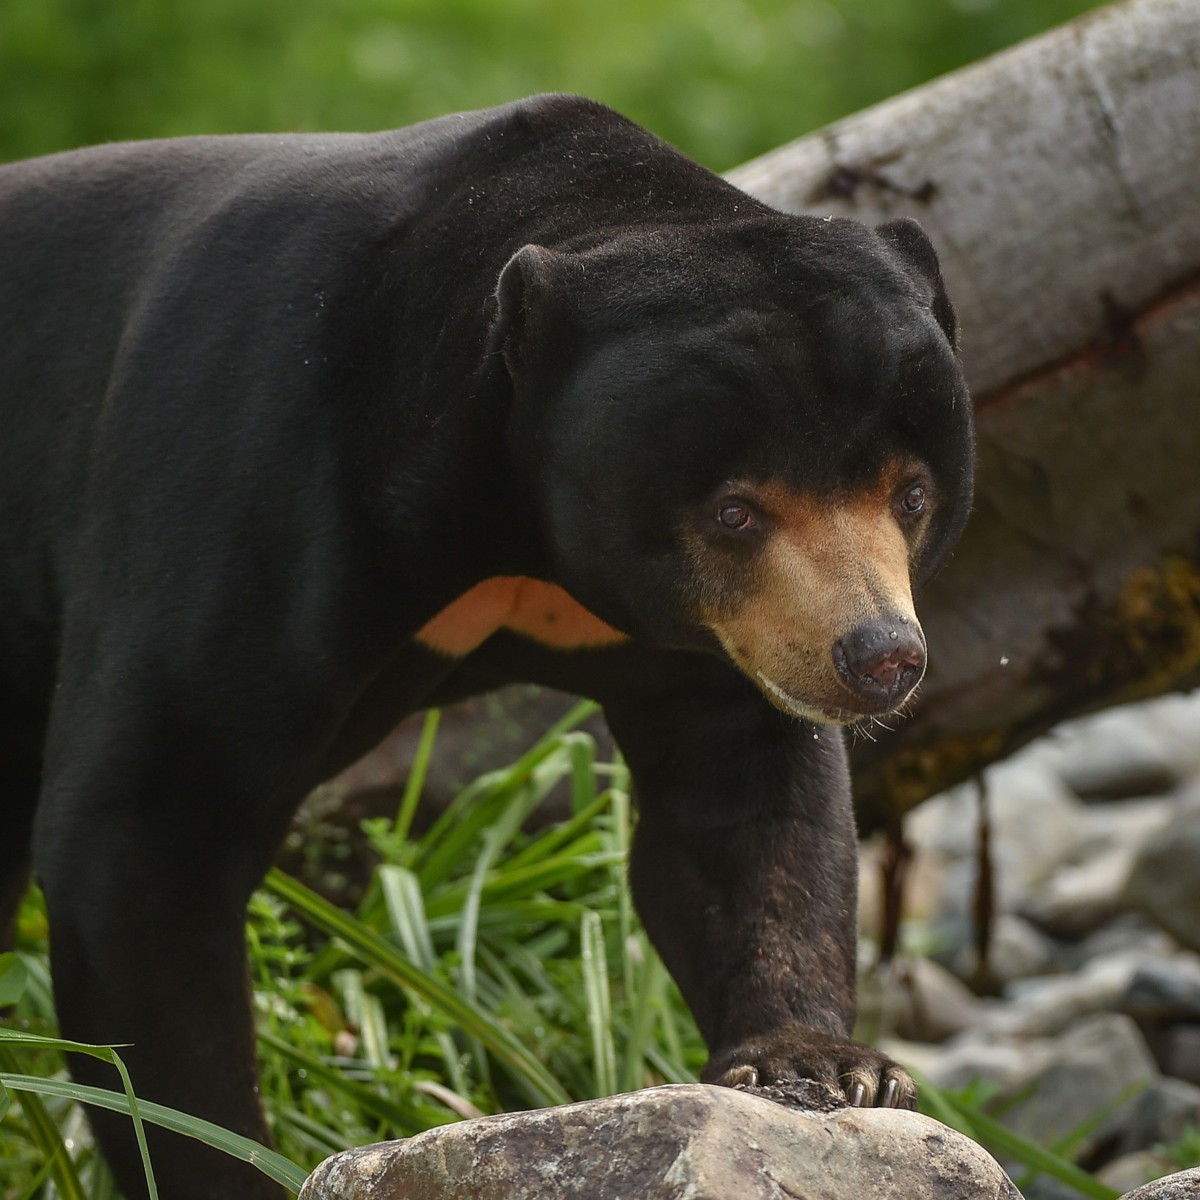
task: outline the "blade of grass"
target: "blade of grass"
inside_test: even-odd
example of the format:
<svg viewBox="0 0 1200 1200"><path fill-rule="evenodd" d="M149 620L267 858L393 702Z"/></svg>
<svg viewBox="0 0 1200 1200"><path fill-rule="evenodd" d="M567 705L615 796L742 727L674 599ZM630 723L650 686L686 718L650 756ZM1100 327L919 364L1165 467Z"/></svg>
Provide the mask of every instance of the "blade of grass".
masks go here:
<svg viewBox="0 0 1200 1200"><path fill-rule="evenodd" d="M295 1193L307 1177L308 1172L276 1152L214 1124L142 1099L137 1105L143 1120L201 1141L255 1167ZM4 1072L0 1074L0 1082L15 1091L71 1099L131 1116L129 1098L121 1093L62 1080L48 1079Z"/></svg>
<svg viewBox="0 0 1200 1200"><path fill-rule="evenodd" d="M485 879L493 861L508 838L507 831L495 827L485 836L483 847L477 859L463 907L456 943L459 959L459 984L465 1000L473 1005L477 1002L476 959L477 934L480 899ZM490 1074L483 1048L476 1039L471 1046L481 1080L490 1086Z"/></svg>
<svg viewBox="0 0 1200 1200"><path fill-rule="evenodd" d="M502 1061L507 1063L536 1105L566 1103L568 1098L564 1090L540 1062L499 1023L469 1004L440 981L405 958L384 938L282 872L272 868L264 885L290 905L305 919L331 936L339 938L364 961L402 988L426 1000L469 1034L478 1038Z"/></svg>
<svg viewBox="0 0 1200 1200"><path fill-rule="evenodd" d="M545 742L556 741L593 715L601 711L601 705L591 700L582 700L550 727L540 741Z"/></svg>
<svg viewBox="0 0 1200 1200"><path fill-rule="evenodd" d="M545 961L526 944L510 939L499 940L493 951L489 951L492 973L503 983L503 976L507 974L512 976L520 989L518 976L523 977L527 985L523 990L530 1003L535 999L546 1000L556 1006L563 1005L563 996L560 988L545 969Z"/></svg>
<svg viewBox="0 0 1200 1200"><path fill-rule="evenodd" d="M422 839L415 868L425 887L444 878L450 864L459 856L461 841L478 836L488 822L488 816L474 811L481 795L514 789L529 779L536 767L558 749L562 735L599 710L599 706L590 701L582 701L552 726L527 752L506 770L493 772L481 777L457 796Z"/></svg>
<svg viewBox="0 0 1200 1200"><path fill-rule="evenodd" d="M603 926L597 913L589 911L584 914L581 925L581 956L589 1025L592 1039L594 1070L594 1084L597 1096L610 1096L616 1091L615 1047L613 1043L611 1009Z"/></svg>
<svg viewBox="0 0 1200 1200"><path fill-rule="evenodd" d="M276 1122L283 1120L287 1122L289 1134L311 1159L320 1160L346 1149L339 1130L331 1128L327 1120L317 1119L304 1112L293 1110L281 1114L279 1106L267 1100L266 1107L270 1115Z"/></svg>
<svg viewBox="0 0 1200 1200"><path fill-rule="evenodd" d="M382 865L377 872L392 930L396 933L407 955L426 971L433 971L436 960L426 912L418 881L411 871L391 865Z"/></svg>
<svg viewBox="0 0 1200 1200"><path fill-rule="evenodd" d="M967 1109L962 1106L953 1104L941 1091L913 1072L919 1083L919 1110L976 1142L980 1141Z"/></svg>
<svg viewBox="0 0 1200 1200"><path fill-rule="evenodd" d="M48 1171L62 1200L88 1200L85 1188L54 1120L36 1095L26 1093L20 1096L21 1110L31 1138L44 1160L44 1171ZM7 1089L15 1067L14 1057L6 1047L0 1047L0 1068L6 1073L0 1076L0 1085Z"/></svg>
<svg viewBox="0 0 1200 1200"><path fill-rule="evenodd" d="M1119 1200L1121 1193L1105 1184L1078 1166L1010 1130L986 1114L972 1113L970 1119L982 1143L999 1153L1007 1154L1042 1174L1048 1175L1073 1188L1092 1200Z"/></svg>
<svg viewBox="0 0 1200 1200"><path fill-rule="evenodd" d="M22 1001L27 1010L53 1023L55 1010L47 956L19 951L17 956L25 967L27 975L23 992Z"/></svg>
<svg viewBox="0 0 1200 1200"><path fill-rule="evenodd" d="M589 808L596 798L595 767L596 748L594 739L589 735L578 732L563 735L562 741L569 753L571 778L572 812L577 815Z"/></svg>
<svg viewBox="0 0 1200 1200"><path fill-rule="evenodd" d="M441 715L439 709L431 709L426 714L416 752L408 776L392 832L392 836L398 846L407 840L427 774Z"/></svg>
<svg viewBox="0 0 1200 1200"><path fill-rule="evenodd" d="M334 981L340 992L348 1019L358 1030L360 1053L373 1072L382 1073L394 1069L395 1063L389 1047L386 1021L380 1000L365 989L361 971L347 969L337 972Z"/></svg>
<svg viewBox="0 0 1200 1200"><path fill-rule="evenodd" d="M385 865L378 868L377 879L382 891L391 928L398 935L408 957L432 975L436 972L436 960L431 933L418 880L412 872L403 868ZM460 1094L466 1095L468 1087L458 1049L449 1033L438 1030L434 1035L452 1088ZM430 1012L429 1006L423 1001L417 1000L421 1012Z"/></svg>
<svg viewBox="0 0 1200 1200"><path fill-rule="evenodd" d="M507 871L542 861L579 836L590 832L595 818L609 805L609 798L606 792L594 800L591 804L564 823L550 827L536 835L530 844L507 859L505 865Z"/></svg>
<svg viewBox="0 0 1200 1200"><path fill-rule="evenodd" d="M649 1044L646 1049L646 1059L663 1078L668 1083L693 1083L697 1081L696 1075L684 1066L681 1058L671 1054L658 1044Z"/></svg>
<svg viewBox="0 0 1200 1200"><path fill-rule="evenodd" d="M41 1189L46 1180L51 1176L52 1160L47 1160L32 1179L27 1187L15 1197L15 1200L32 1200L39 1195ZM60 1192L60 1200L67 1200L66 1194Z"/></svg>
<svg viewBox="0 0 1200 1200"><path fill-rule="evenodd" d="M510 802L512 792L527 780L513 778L512 772L494 772L477 781L459 795L420 843L412 864L426 893L452 876L461 866L478 841L499 818ZM444 819L453 816L452 820L443 825Z"/></svg>
<svg viewBox="0 0 1200 1200"><path fill-rule="evenodd" d="M695 1077L681 1065L686 1061L683 1046L683 1036L679 1028L676 1013L667 1001L668 979L665 970L656 978L656 1007L658 1011L662 1051L666 1059L673 1063L678 1064L683 1072L683 1081L694 1081Z"/></svg>
<svg viewBox="0 0 1200 1200"><path fill-rule="evenodd" d="M623 870L618 883L617 897L622 969L622 982L626 999L632 1000L634 985L634 966L630 957L629 949L634 923L631 895ZM623 863L628 863L631 835L630 796L619 789L613 788L607 793L611 798L613 851Z"/></svg>
<svg viewBox="0 0 1200 1200"><path fill-rule="evenodd" d="M489 904L482 908L479 915L480 930L513 931L550 923L575 923L589 905L545 897ZM428 926L432 937L437 941L448 938L452 941L456 938L460 914L452 910L443 915L430 919Z"/></svg>
<svg viewBox="0 0 1200 1200"><path fill-rule="evenodd" d="M621 857L605 848L603 835L599 831L581 839L566 851L542 862L515 870L508 870L485 882L481 893L483 902L490 906L493 902L526 897L570 880L585 876L596 867L619 865ZM460 910L465 903L471 881L466 880L449 886L427 899L427 910L431 918Z"/></svg>
<svg viewBox="0 0 1200 1200"><path fill-rule="evenodd" d="M476 995L475 976L476 941L481 898L486 877L491 865L501 848L502 835L489 834L484 840L484 846L476 861L461 908L461 917L456 945L459 956L460 988L466 1000L473 1003Z"/></svg>
<svg viewBox="0 0 1200 1200"><path fill-rule="evenodd" d="M495 948L482 943L478 949L480 961L503 998L498 1002L506 1007L506 1013L524 1027L535 1028L541 1019L537 1007L510 967L517 953L517 947L507 939L499 941ZM551 984L537 989L538 1000L559 998L558 990Z"/></svg>
<svg viewBox="0 0 1200 1200"><path fill-rule="evenodd" d="M399 1131L413 1131L448 1123L456 1118L448 1112L444 1120L433 1119L441 1111L401 1101L393 1101L380 1094L374 1085L352 1079L317 1056L302 1050L274 1034L266 1031L259 1031L258 1043L268 1046L273 1052L322 1082L331 1090L343 1096L361 1111Z"/></svg>
<svg viewBox="0 0 1200 1200"><path fill-rule="evenodd" d="M1119 1109L1130 1100L1146 1089L1150 1082L1148 1078L1130 1084L1107 1103L1100 1106L1087 1118L1063 1137L1052 1144L1053 1151L1065 1157L1071 1156Z"/></svg>
<svg viewBox="0 0 1200 1200"><path fill-rule="evenodd" d="M1095 1110L1086 1118L1062 1137L1050 1143L1049 1148L1051 1152L1069 1161L1073 1161L1079 1149L1119 1108L1148 1085L1150 1079L1144 1079L1127 1086L1115 1097ZM1039 1173L1035 1168L1028 1167L1021 1179L1014 1180L1019 1190L1026 1190Z"/></svg>
<svg viewBox="0 0 1200 1200"><path fill-rule="evenodd" d="M138 1101L134 1093L126 1067L113 1047L74 1042L68 1039L46 1037L0 1028L0 1040L15 1044L38 1045L55 1048L65 1052L82 1054L107 1062L115 1068L120 1076L127 1100L141 1159L150 1200L159 1200Z"/></svg>
<svg viewBox="0 0 1200 1200"><path fill-rule="evenodd" d="M635 1091L643 1085L645 1068L644 1059L655 1014L655 1007L662 990L662 984L658 977L666 972L657 954L643 947L643 957L633 990L629 998L630 1020L622 1069L620 1087L622 1091Z"/></svg>

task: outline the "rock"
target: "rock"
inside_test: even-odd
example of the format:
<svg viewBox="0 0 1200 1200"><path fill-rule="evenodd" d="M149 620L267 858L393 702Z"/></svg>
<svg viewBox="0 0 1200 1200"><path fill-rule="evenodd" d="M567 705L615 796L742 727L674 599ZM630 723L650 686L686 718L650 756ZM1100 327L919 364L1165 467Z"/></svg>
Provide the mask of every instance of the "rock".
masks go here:
<svg viewBox="0 0 1200 1200"><path fill-rule="evenodd" d="M1171 1173L1179 1164L1162 1150L1147 1149L1128 1153L1108 1163L1096 1173L1097 1177L1108 1186L1123 1192Z"/></svg>
<svg viewBox="0 0 1200 1200"><path fill-rule="evenodd" d="M957 1091L980 1079L995 1083L1004 1093L1012 1094L1022 1090L1054 1062L1054 1042L1047 1038L1005 1041L986 1041L968 1038L943 1048L940 1053L924 1055L910 1052L908 1043L898 1044L881 1038L880 1048L906 1064L910 1063L936 1086L945 1090Z"/></svg>
<svg viewBox="0 0 1200 1200"><path fill-rule="evenodd" d="M1032 886L1039 882L1077 846L1084 834L1083 807L1055 775L1028 755L1018 755L987 770L984 775L991 825L991 845L1001 911L1013 911ZM978 788L970 782L930 799L911 814L906 824L906 835L918 851L933 854L959 866L959 871L947 871L941 910L959 913L971 911L970 897L976 874L979 823Z"/></svg>
<svg viewBox="0 0 1200 1200"><path fill-rule="evenodd" d="M1161 1077L1154 1080L1110 1115L1095 1133L1094 1144L1104 1148L1106 1155L1123 1157L1135 1152L1149 1150L1160 1144L1176 1140L1189 1128L1200 1126L1200 1089L1180 1079ZM1129 1188L1155 1176L1148 1175L1137 1181L1111 1185Z"/></svg>
<svg viewBox="0 0 1200 1200"><path fill-rule="evenodd" d="M931 959L904 957L879 969L882 992L881 1026L901 1038L918 1042L940 1042L971 1027L979 1018L979 1002L969 988L949 972ZM860 993L860 1011L864 1008Z"/></svg>
<svg viewBox="0 0 1200 1200"><path fill-rule="evenodd" d="M1021 906L1022 914L1040 928L1058 937L1079 938L1093 931L1120 912L1124 889L1135 857L1135 849L1130 846L1114 846L1079 863L1060 866Z"/></svg>
<svg viewBox="0 0 1200 1200"><path fill-rule="evenodd" d="M1148 962L1154 957L1168 957L1179 952L1179 945L1171 936L1138 913L1124 912L1090 934L1081 941L1063 948L1061 956L1061 966L1076 971L1096 959L1112 956L1124 957L1133 954Z"/></svg>
<svg viewBox="0 0 1200 1200"><path fill-rule="evenodd" d="M1086 1015L1117 1010L1138 970L1155 961L1154 951L1128 950L1093 959L1075 974L1019 981L1011 986L1008 993L1011 1004L989 1010L981 1025L981 1032L1024 1037L1050 1036L1062 1032Z"/></svg>
<svg viewBox="0 0 1200 1200"><path fill-rule="evenodd" d="M1157 1033L1155 1041L1155 1052L1164 1069L1172 1075L1195 1084L1200 1084L1200 1027L1193 1024L1181 1023L1169 1027Z"/></svg>
<svg viewBox="0 0 1200 1200"><path fill-rule="evenodd" d="M1118 1104L1132 1089L1158 1078L1158 1068L1143 1038L1132 1020L1119 1014L1104 1013L1083 1020L1053 1042L1049 1060L1035 1078L1030 1091L1004 1110L1003 1122L1011 1128L1047 1146L1075 1132L1107 1106Z"/></svg>
<svg viewBox="0 0 1200 1200"><path fill-rule="evenodd" d="M698 1085L672 1085L600 1100L524 1113L481 1118L428 1131L404 1141L382 1143L332 1156L315 1170L300 1192L300 1200L587 1200L784 1200L800 1196L819 1196L824 1200L964 1200L1019 1200L1019 1193L991 1157L969 1140L929 1118L898 1110L842 1108L830 1114L800 1112L736 1090Z"/></svg>
<svg viewBox="0 0 1200 1200"><path fill-rule="evenodd" d="M1057 948L1052 939L1026 919L1015 914L1001 913L994 919L988 953L989 977L1001 985L1050 973L1059 967ZM959 939L959 945L949 964L958 977L969 981L975 977L976 955L970 940L965 936Z"/></svg>
<svg viewBox="0 0 1200 1200"><path fill-rule="evenodd" d="M954 1091L983 1078L999 1088L996 1100L1005 1125L1046 1146L1082 1127L1108 1105L1115 1106L1133 1090L1161 1079L1154 1058L1132 1019L1108 1012L1085 1018L1058 1037L983 1040L979 1034L968 1035L945 1048L936 1060L908 1054L906 1049L884 1042L886 1051L913 1063L935 1086ZM1110 1123L1103 1136L1092 1134L1087 1145L1112 1144L1140 1148L1130 1139L1121 1143L1122 1129ZM1143 1129L1152 1122L1142 1115Z"/></svg>
<svg viewBox="0 0 1200 1200"><path fill-rule="evenodd" d="M1166 958L1148 961L1136 969L1119 1004L1120 1009L1141 1020L1158 1021L1200 1020L1200 959L1195 954L1185 953Z"/></svg>
<svg viewBox="0 0 1200 1200"><path fill-rule="evenodd" d="M1147 839L1136 856L1126 888L1126 898L1129 903L1189 948L1200 951L1200 809L1191 808L1180 812L1172 821Z"/></svg>
<svg viewBox="0 0 1200 1200"><path fill-rule="evenodd" d="M1180 811L1200 808L1200 771L1196 771L1170 794L1172 799Z"/></svg>
<svg viewBox="0 0 1200 1200"><path fill-rule="evenodd" d="M1082 809L1080 840L1070 851L1070 861L1064 862L1030 892L1020 910L1038 926L1059 937L1079 939L1118 914L1124 906L1126 882L1141 846L1177 815L1178 803L1166 797L1092 805Z"/></svg>
<svg viewBox="0 0 1200 1200"><path fill-rule="evenodd" d="M1037 757L1054 770L1078 796L1112 798L1148 795L1169 791L1188 775L1200 769L1200 744L1196 738L1200 727L1200 694L1170 696L1149 702L1117 708L1062 725L1039 746Z"/></svg>
<svg viewBox="0 0 1200 1200"><path fill-rule="evenodd" d="M1134 849L1174 818L1184 805L1177 794L1087 805L1083 810L1083 838L1075 853L1077 859L1082 861L1092 854L1117 846Z"/></svg>
<svg viewBox="0 0 1200 1200"><path fill-rule="evenodd" d="M1050 1176L1041 1175L1036 1177L1025 1185L1024 1195L1027 1200L1080 1200L1081 1194L1079 1190Z"/></svg>
<svg viewBox="0 0 1200 1200"><path fill-rule="evenodd" d="M1200 1195L1200 1167L1166 1176L1127 1193L1119 1200L1196 1200Z"/></svg>

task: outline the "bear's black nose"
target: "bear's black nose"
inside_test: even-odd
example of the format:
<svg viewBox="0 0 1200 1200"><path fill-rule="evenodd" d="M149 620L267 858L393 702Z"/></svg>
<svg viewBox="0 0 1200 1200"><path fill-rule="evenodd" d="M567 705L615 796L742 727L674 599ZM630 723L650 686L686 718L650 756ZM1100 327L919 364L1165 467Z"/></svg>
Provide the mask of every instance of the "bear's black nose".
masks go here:
<svg viewBox="0 0 1200 1200"><path fill-rule="evenodd" d="M924 642L918 626L910 617L896 616L858 626L834 644L832 653L835 665L842 679L858 696L874 705L896 703L906 697L923 675L926 659Z"/></svg>

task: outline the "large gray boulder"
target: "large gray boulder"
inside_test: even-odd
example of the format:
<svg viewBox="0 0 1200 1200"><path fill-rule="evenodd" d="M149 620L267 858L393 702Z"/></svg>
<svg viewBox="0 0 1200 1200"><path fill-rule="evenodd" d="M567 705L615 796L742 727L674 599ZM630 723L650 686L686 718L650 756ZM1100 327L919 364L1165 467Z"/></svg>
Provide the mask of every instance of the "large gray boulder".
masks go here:
<svg viewBox="0 0 1200 1200"><path fill-rule="evenodd" d="M300 1193L300 1200L705 1200L963 1200L1020 1200L1020 1195L996 1162L976 1144L930 1118L899 1110L850 1108L826 1101L827 1111L799 1111L738 1090L700 1085L672 1085L562 1107L482 1118L432 1130L403 1141L387 1142L337 1154L318 1166Z"/></svg>

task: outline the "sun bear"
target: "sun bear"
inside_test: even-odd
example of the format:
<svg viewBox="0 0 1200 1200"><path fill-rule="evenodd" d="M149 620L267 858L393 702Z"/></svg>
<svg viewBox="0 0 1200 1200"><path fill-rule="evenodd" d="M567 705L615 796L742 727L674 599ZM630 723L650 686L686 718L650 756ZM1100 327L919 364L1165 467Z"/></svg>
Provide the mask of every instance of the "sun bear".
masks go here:
<svg viewBox="0 0 1200 1200"><path fill-rule="evenodd" d="M0 168L0 405L0 737L4 766L0 923L34 869L47 897L61 1032L76 1041L123 1043L137 1093L261 1139L243 937L244 910L305 792L369 750L406 714L521 679L598 699L631 769L640 814L629 868L636 905L712 1051L705 1078L725 1084L811 1076L860 1104L909 1105L914 1085L898 1065L853 1040L856 848L841 727L896 709L920 682L927 652L911 593L949 554L970 507L972 411L955 350L954 318L930 243L912 221L867 226L774 212L602 105L551 95L381 134L207 137L101 146ZM151 1133L160 1190L174 1200L256 1200L277 1194L265 1177L188 1139ZM123 1191L143 1195L137 1150L126 1118L95 1111L93 1125ZM89 1059L72 1066L79 1080L110 1084L108 1068Z"/></svg>

